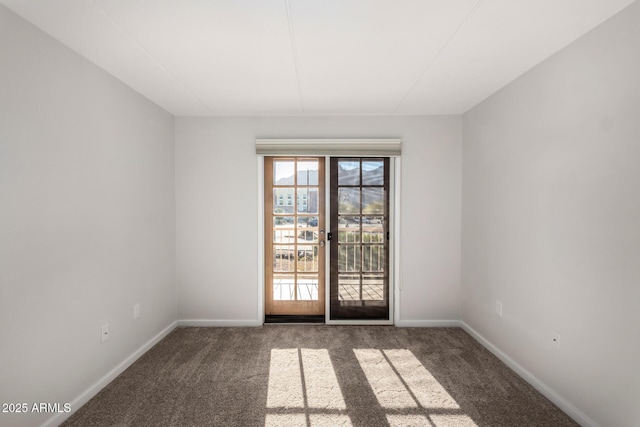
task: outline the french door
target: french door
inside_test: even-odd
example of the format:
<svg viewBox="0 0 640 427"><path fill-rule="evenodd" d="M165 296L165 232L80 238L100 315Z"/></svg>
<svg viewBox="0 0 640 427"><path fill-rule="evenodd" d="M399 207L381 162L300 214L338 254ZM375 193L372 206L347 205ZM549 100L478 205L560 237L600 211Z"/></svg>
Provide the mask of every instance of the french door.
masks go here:
<svg viewBox="0 0 640 427"><path fill-rule="evenodd" d="M330 165L331 211L330 310L330 319L335 320L389 320L389 158L331 158Z"/></svg>
<svg viewBox="0 0 640 427"><path fill-rule="evenodd" d="M325 313L325 230L324 157L265 157L265 315L321 315Z"/></svg>
<svg viewBox="0 0 640 427"><path fill-rule="evenodd" d="M325 199L325 157L265 157L265 315L325 315L325 275L328 275L329 293L328 315L330 320L389 320L389 158L331 157L329 163L329 198ZM329 222L331 229L324 228ZM331 220L326 221L326 212Z"/></svg>

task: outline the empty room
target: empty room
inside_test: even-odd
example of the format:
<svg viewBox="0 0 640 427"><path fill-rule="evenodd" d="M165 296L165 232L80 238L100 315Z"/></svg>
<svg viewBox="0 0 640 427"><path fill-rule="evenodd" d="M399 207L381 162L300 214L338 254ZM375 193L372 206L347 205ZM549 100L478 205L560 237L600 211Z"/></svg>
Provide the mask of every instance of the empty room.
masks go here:
<svg viewBox="0 0 640 427"><path fill-rule="evenodd" d="M442 427L547 426L640 427L640 58L640 2L623 0L0 0L0 426L419 426Z"/></svg>

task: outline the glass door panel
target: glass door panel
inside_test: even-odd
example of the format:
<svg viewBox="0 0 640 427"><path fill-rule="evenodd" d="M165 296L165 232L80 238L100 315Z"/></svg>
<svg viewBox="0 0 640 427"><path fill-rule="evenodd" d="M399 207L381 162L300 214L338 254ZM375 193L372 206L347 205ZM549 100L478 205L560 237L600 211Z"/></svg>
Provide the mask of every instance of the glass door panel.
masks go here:
<svg viewBox="0 0 640 427"><path fill-rule="evenodd" d="M283 158L265 157L265 314L270 315L324 315L325 301L324 272L325 268L324 257L324 158Z"/></svg>
<svg viewBox="0 0 640 427"><path fill-rule="evenodd" d="M330 316L331 320L389 320L389 237L388 232L389 220L389 158L332 158L330 166L330 186L331 238Z"/></svg>

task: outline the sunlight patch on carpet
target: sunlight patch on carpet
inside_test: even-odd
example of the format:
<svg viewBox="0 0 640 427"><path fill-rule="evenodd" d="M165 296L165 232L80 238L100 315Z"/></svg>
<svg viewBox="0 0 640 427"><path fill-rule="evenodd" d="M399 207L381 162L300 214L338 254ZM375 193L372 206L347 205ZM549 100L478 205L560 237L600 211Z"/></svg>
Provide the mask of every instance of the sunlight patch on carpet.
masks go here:
<svg viewBox="0 0 640 427"><path fill-rule="evenodd" d="M430 426L432 425L429 420L425 415L419 415L415 414L409 415L397 415L387 415L386 417L390 427L405 427L426 426Z"/></svg>
<svg viewBox="0 0 640 427"><path fill-rule="evenodd" d="M271 356L267 395L267 409L270 413L265 415L265 427L271 427L279 426L346 427L352 427L351 418L345 413L346 405L327 349L294 349L271 349Z"/></svg>
<svg viewBox="0 0 640 427"><path fill-rule="evenodd" d="M458 409L460 408L458 404L442 386L414 355L411 351L404 349L394 349L390 350L383 350L394 368L409 388L422 407L427 408L435 408Z"/></svg>
<svg viewBox="0 0 640 427"><path fill-rule="evenodd" d="M310 423L311 427L352 427L351 419L347 415L333 414L310 414Z"/></svg>
<svg viewBox="0 0 640 427"><path fill-rule="evenodd" d="M265 427L279 427L283 426L296 427L307 427L306 417L304 413L298 413L294 414L267 414L265 418Z"/></svg>
<svg viewBox="0 0 640 427"><path fill-rule="evenodd" d="M433 424L437 427L478 427L471 418L465 415L451 415L443 414L441 415L431 415L430 417Z"/></svg>
<svg viewBox="0 0 640 427"><path fill-rule="evenodd" d="M272 349L269 374L267 401L267 408L304 408L304 403L301 374L299 366L299 362L298 349Z"/></svg>
<svg viewBox="0 0 640 427"><path fill-rule="evenodd" d="M380 405L386 409L416 408L418 405L401 380L395 373L393 369L381 351L377 349L353 349L354 353Z"/></svg>
<svg viewBox="0 0 640 427"><path fill-rule="evenodd" d="M328 351L325 349L301 349L304 376L306 389L307 405L311 408L336 409L346 409L346 405L337 380Z"/></svg>

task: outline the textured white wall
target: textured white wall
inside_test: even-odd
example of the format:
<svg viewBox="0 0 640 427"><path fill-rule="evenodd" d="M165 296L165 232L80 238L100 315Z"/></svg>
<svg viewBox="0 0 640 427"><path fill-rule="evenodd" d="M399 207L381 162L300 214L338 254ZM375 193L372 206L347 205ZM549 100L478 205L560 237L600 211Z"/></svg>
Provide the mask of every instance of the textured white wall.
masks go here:
<svg viewBox="0 0 640 427"><path fill-rule="evenodd" d="M464 115L463 175L462 314L464 321L592 420L601 426L622 427L640 424L640 367L640 333L640 177L640 3L635 4L564 49ZM561 349L557 351L551 346L551 330L561 333ZM503 301L504 316L500 318L493 313L496 299Z"/></svg>
<svg viewBox="0 0 640 427"><path fill-rule="evenodd" d="M176 168L177 274L180 320L261 321L258 317L257 220L258 203L256 138L329 138L333 137L362 138L401 137L403 142L401 212L403 234L401 262L404 288L401 294L401 321L421 322L433 320L454 320L460 318L460 283L461 125L460 117L415 117L218 118L176 118Z"/></svg>
<svg viewBox="0 0 640 427"><path fill-rule="evenodd" d="M56 402L70 402L176 319L174 241L173 117L0 5L0 402L15 403ZM37 426L55 414L0 414L0 425ZM100 344L100 326L107 321L111 324L111 340ZM134 322L131 309L136 301L142 304L142 317Z"/></svg>

